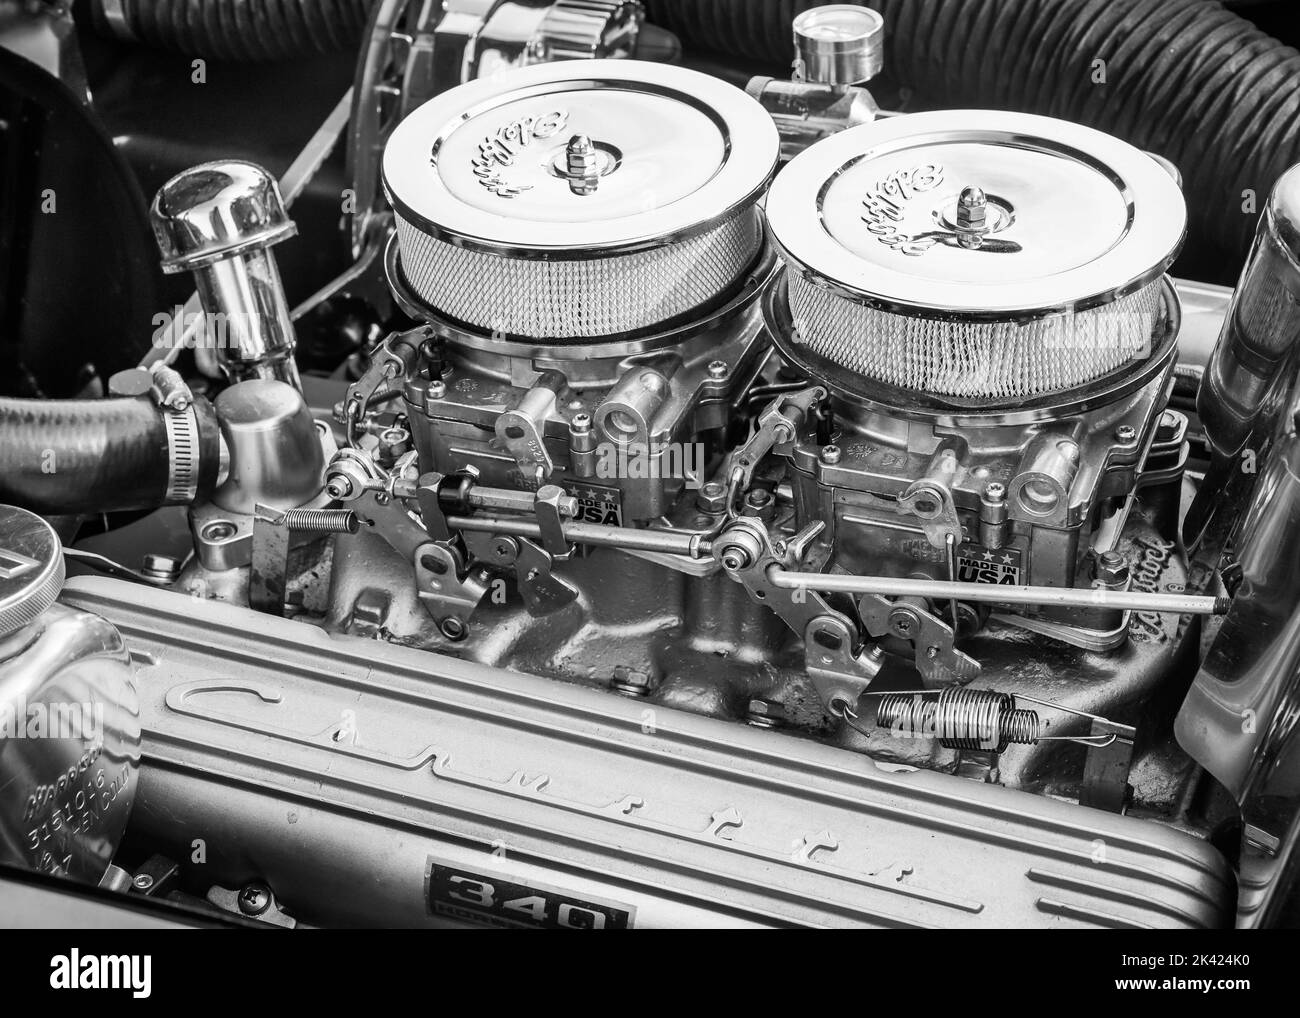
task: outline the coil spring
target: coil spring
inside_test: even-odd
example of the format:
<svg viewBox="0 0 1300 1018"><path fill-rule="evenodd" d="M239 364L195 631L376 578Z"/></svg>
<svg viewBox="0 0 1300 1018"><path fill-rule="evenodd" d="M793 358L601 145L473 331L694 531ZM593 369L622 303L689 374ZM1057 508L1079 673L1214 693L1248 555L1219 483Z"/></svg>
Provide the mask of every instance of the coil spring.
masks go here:
<svg viewBox="0 0 1300 1018"><path fill-rule="evenodd" d="M289 509L285 512L279 523L291 530L321 533L340 533L357 534L360 528L360 521L355 512L348 510Z"/></svg>
<svg viewBox="0 0 1300 1018"><path fill-rule="evenodd" d="M946 748L1002 752L1010 744L1033 744L1041 737L1041 724L1037 713L1031 710L1016 709L1014 695L990 690L951 687L941 690L936 698L904 693L880 697L875 724L905 738L933 738Z"/></svg>

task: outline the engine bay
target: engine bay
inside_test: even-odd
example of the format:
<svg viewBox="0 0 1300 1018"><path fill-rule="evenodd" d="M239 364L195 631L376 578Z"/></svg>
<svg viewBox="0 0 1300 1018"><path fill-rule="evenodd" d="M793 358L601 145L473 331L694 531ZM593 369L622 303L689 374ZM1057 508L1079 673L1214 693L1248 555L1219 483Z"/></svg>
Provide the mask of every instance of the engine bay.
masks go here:
<svg viewBox="0 0 1300 1018"><path fill-rule="evenodd" d="M1297 831L1297 372L1300 170L1279 167L1230 262L1208 240L1204 173L1115 115L1067 116L1034 103L920 105L895 34L921 30L892 4L769 4L790 70L756 52L733 56L679 3L343 2L336 20L273 29L96 0L13 13L5 29L8 193L68 209L15 221L5 253L34 267L4 322L13 371L0 417L0 862L212 914L286 927L759 927L1204 928L1294 925ZM325 92L279 110L306 145L240 135L233 66L259 95L295 31L332 54L295 64ZM212 76L166 109L222 107L216 147L172 124L168 144L132 142L122 97L178 72ZM44 167L72 150L99 153L101 226ZM85 271L71 254L58 287L38 269L65 218L117 268ZM94 287L103 355L85 346L86 312L60 350L50 323ZM44 33L80 59L38 73L23 33Z"/></svg>

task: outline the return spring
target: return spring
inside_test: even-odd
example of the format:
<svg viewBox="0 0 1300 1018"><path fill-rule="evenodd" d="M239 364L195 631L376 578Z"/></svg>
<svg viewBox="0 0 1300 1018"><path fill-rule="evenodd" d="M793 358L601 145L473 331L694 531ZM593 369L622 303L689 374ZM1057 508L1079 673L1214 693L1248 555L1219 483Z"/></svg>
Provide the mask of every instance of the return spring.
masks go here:
<svg viewBox="0 0 1300 1018"><path fill-rule="evenodd" d="M868 692L863 695L880 697L876 713L876 726L902 738L935 739L945 748L959 750L982 750L1001 753L1011 744L1030 745L1045 741L1067 741L1095 748L1103 748L1113 743L1118 736L1112 732L1072 736L1055 736L1044 734L1047 727L1036 711L1019 707L1016 695L993 690L964 687L948 687L939 691L925 690ZM1061 704L1021 695L1020 699L1109 725L1104 718ZM834 713L862 735L870 734L856 724L859 715L842 700L832 705Z"/></svg>
<svg viewBox="0 0 1300 1018"><path fill-rule="evenodd" d="M1017 708L1014 695L991 690L950 687L929 698L916 694L899 693L882 696L877 707L876 725L904 738L932 738L948 749L1004 751L1009 744L1035 744L1043 733L1038 714L1031 710Z"/></svg>
<svg viewBox="0 0 1300 1018"><path fill-rule="evenodd" d="M321 533L342 533L355 534L359 532L361 525L360 518L352 510L332 509L316 509L296 508L281 512L266 510L259 505L258 519L293 531Z"/></svg>

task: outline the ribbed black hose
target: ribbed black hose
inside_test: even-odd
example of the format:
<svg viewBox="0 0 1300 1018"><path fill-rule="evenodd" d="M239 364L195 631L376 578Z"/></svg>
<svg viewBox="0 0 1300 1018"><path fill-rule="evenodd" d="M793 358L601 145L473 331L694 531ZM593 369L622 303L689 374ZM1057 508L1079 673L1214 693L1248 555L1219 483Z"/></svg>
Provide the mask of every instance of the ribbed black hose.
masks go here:
<svg viewBox="0 0 1300 1018"><path fill-rule="evenodd" d="M13 504L42 514L87 513L156 508L164 503L169 480L169 445L162 415L149 396L95 400L56 400L0 399L0 503ZM209 417L211 405L200 415L201 433L216 432ZM215 444L208 451L212 464L206 486L210 490L217 458Z"/></svg>
<svg viewBox="0 0 1300 1018"><path fill-rule="evenodd" d="M143 43L209 59L236 61L273 61L358 47L373 0L122 0L123 15L131 36ZM104 26L103 0L95 0L96 20ZM111 21L106 24L117 31Z"/></svg>
<svg viewBox="0 0 1300 1018"><path fill-rule="evenodd" d="M1300 160L1300 55L1213 0L874 0L859 4L876 9L886 17L886 70L928 106L1014 109L1060 117L1093 126L1171 159L1184 174L1193 243L1211 243L1225 258L1245 259L1257 215L1278 176ZM786 65L791 58L791 20L817 0L645 0L649 19L678 34L689 49L708 49ZM1095 82L1099 61L1104 61L1105 82Z"/></svg>

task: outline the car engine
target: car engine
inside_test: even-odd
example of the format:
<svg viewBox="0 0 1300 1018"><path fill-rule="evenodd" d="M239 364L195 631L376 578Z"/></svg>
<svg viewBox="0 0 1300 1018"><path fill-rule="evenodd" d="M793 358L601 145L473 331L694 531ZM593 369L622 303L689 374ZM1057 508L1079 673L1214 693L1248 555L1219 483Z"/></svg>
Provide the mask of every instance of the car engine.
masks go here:
<svg viewBox="0 0 1300 1018"><path fill-rule="evenodd" d="M808 927L1152 928L1296 925L1300 863L1295 720L1300 699L1300 366L1300 132L1241 116L1232 138L1187 121L1188 142L1124 106L1179 109L1173 90L1105 88L1123 60L1080 29L1097 5L1057 3L1039 56L1016 56L1051 81L1092 74L1088 98L938 75L919 39L964 16L953 46L981 43L974 17L1015 18L1008 3L866 4L359 0L292 17L228 3L90 3L0 4L4 382L0 399L0 863L134 898L281 927ZM1216 2L1133 0L1147 15L1131 39L1202 38L1192 8L1293 69L1300 57ZM1188 75L1201 106L1245 100L1226 81ZM1255 153L1242 181L1195 145Z"/></svg>

